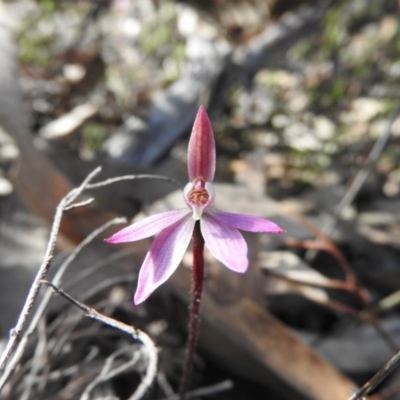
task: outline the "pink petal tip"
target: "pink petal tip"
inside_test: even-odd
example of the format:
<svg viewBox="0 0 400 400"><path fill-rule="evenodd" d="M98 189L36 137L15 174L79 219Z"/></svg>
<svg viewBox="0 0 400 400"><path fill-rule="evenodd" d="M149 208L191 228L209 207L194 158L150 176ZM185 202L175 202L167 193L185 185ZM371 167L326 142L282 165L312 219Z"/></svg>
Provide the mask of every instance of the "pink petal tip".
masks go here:
<svg viewBox="0 0 400 400"><path fill-rule="evenodd" d="M214 134L210 120L204 107L200 106L194 122L188 149L188 168L189 180L192 181L196 178L201 176L208 182L212 182L214 178L216 158Z"/></svg>

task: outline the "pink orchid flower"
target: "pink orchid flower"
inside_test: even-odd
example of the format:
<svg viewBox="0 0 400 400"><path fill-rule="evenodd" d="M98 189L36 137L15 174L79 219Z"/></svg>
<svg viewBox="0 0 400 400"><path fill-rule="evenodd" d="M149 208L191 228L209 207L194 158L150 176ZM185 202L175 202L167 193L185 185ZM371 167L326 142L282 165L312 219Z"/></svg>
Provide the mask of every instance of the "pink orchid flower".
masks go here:
<svg viewBox="0 0 400 400"><path fill-rule="evenodd" d="M147 299L155 289L165 282L178 267L190 242L196 221L200 221L200 227L206 246L214 257L235 272L244 273L248 268L247 245L238 229L253 232L284 233L282 229L271 221L250 215L218 211L212 208L215 192L212 183L214 178L216 158L215 145L213 130L205 108L201 106L195 120L188 148L188 172L190 181L184 188L184 198L188 208L165 212L148 217L121 230L105 241L113 244L140 240L158 234L148 252L139 273L137 290L134 297L134 301L136 305Z"/></svg>

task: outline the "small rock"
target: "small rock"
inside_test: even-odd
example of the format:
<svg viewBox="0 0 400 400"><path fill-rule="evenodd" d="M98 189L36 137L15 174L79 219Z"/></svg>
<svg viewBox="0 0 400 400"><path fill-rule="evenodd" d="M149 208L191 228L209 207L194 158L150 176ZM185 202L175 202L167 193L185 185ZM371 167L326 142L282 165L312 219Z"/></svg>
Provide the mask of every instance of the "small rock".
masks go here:
<svg viewBox="0 0 400 400"><path fill-rule="evenodd" d="M0 125L0 164L4 163L8 163L12 161L18 157L19 153L19 151L13 140L9 134L4 130L3 130Z"/></svg>
<svg viewBox="0 0 400 400"><path fill-rule="evenodd" d="M388 74L393 78L396 78L400 77L400 61L397 61L390 65L390 66L388 70Z"/></svg>
<svg viewBox="0 0 400 400"><path fill-rule="evenodd" d="M313 123L314 123L315 134L319 139L324 140L330 140L334 137L336 129L335 125L331 120L324 116L316 116L314 119Z"/></svg>
<svg viewBox="0 0 400 400"><path fill-rule="evenodd" d="M10 195L13 191L13 186L9 180L1 176L0 177L0 196L6 196Z"/></svg>
<svg viewBox="0 0 400 400"><path fill-rule="evenodd" d="M391 131L393 136L396 137L400 137L400 117L397 117L394 122L393 122ZM399 64L399 77L400 75L400 62Z"/></svg>
<svg viewBox="0 0 400 400"><path fill-rule="evenodd" d="M384 42L386 42L392 39L396 33L398 28L398 21L396 17L394 16L389 15L382 18L382 19L379 25L379 29L378 33L379 39L383 41Z"/></svg>
<svg viewBox="0 0 400 400"><path fill-rule="evenodd" d="M379 138L387 128L388 121L385 119L381 118L371 123L370 128L370 137L373 138Z"/></svg>
<svg viewBox="0 0 400 400"><path fill-rule="evenodd" d="M272 125L276 128L282 128L287 126L290 122L290 120L288 116L284 114L276 114L272 119Z"/></svg>
<svg viewBox="0 0 400 400"><path fill-rule="evenodd" d="M362 97L361 98L355 99L352 104L352 110L351 114L354 121L366 122L371 120L385 110L385 105L383 101L378 100L370 98Z"/></svg>
<svg viewBox="0 0 400 400"><path fill-rule="evenodd" d="M254 81L259 85L268 87L272 85L276 85L283 89L290 89L294 88L299 85L300 80L299 77L285 70L276 70L272 71L267 69L268 70L262 70L255 75Z"/></svg>
<svg viewBox="0 0 400 400"><path fill-rule="evenodd" d="M314 150L321 150L321 143L316 137L313 131L308 127L304 124L300 122L295 122L288 126L284 130L284 135L285 139L289 146L301 151Z"/></svg>
<svg viewBox="0 0 400 400"><path fill-rule="evenodd" d="M299 113L305 110L309 103L309 99L306 93L298 92L293 94L292 94L289 100L288 99L287 107L288 109L295 113Z"/></svg>
<svg viewBox="0 0 400 400"><path fill-rule="evenodd" d="M0 144L0 163L5 163L10 162L14 160L18 157L19 153L17 146L10 142L10 143L3 144L5 145Z"/></svg>
<svg viewBox="0 0 400 400"><path fill-rule="evenodd" d="M268 121L276 106L275 102L265 90L261 88L256 88L250 92L245 91L240 93L237 100L238 104L237 119L247 124L263 125Z"/></svg>

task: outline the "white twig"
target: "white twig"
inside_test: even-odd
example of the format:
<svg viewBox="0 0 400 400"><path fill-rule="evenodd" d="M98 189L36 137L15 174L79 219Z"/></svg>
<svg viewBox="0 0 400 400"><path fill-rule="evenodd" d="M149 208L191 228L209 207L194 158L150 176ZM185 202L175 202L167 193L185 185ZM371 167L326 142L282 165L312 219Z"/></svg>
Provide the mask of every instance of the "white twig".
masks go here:
<svg viewBox="0 0 400 400"><path fill-rule="evenodd" d="M390 374L400 365L400 352L397 352L379 371L358 390L348 399L351 400L362 400L375 388Z"/></svg>
<svg viewBox="0 0 400 400"><path fill-rule="evenodd" d="M0 380L0 390L4 385L12 371L18 363L26 347L29 338L35 330L37 325L45 310L53 292L49 289L44 295L38 307L35 312L29 325L22 337L13 357L9 363ZM126 222L125 218L115 218L94 231L89 235L76 247L74 249L64 262L62 263L54 277L53 282L58 285L61 281L63 275L70 264L85 246L87 245L95 238L105 230L112 225Z"/></svg>
<svg viewBox="0 0 400 400"><path fill-rule="evenodd" d="M111 253L100 259L95 261L94 263L86 268L81 270L77 275L69 279L65 284L64 289L66 290L73 286L77 283L97 272L101 269L107 266L112 265L122 259L126 257L132 257L132 254L135 254L136 249L128 247L130 248L119 249L113 253ZM54 278L52 282L56 283Z"/></svg>
<svg viewBox="0 0 400 400"><path fill-rule="evenodd" d="M83 301L90 298L100 291L111 286L114 286L122 283L126 283L134 280L132 276L118 276L101 282L94 287L90 289L84 293L80 300ZM51 356L55 357L61 353L66 343L70 338L70 336L79 322L81 318L78 318L72 322L70 320L68 323L68 327L63 329L63 333L49 350L51 352ZM50 288L48 292L53 292ZM55 284L54 279L51 283ZM49 329L50 334L52 329Z"/></svg>
<svg viewBox="0 0 400 400"><path fill-rule="evenodd" d="M45 278L49 270L53 255L62 217L65 211L74 208L88 205L93 200L89 199L76 203L73 202L82 194L83 190L100 188L104 186L125 180L144 179L153 179L164 180L173 183L178 186L181 186L177 181L163 176L143 174L141 175L130 175L112 178L92 184L90 184L91 180L102 170L99 166L84 180L80 186L70 191L60 202L56 210L44 258L39 270L34 279L16 324L10 332L9 340L3 352L0 357L0 392L20 360L28 342L29 338L35 330L40 319L44 312L51 297L51 290L46 292L30 322L29 327L25 330L26 325L39 292L41 283ZM99 234L112 225L126 222L124 218L116 218L97 229L78 245L60 267L57 272L53 280L53 284L59 284L64 273L68 266L82 249ZM142 341L147 342L145 336Z"/></svg>
<svg viewBox="0 0 400 400"><path fill-rule="evenodd" d="M21 339L21 336L25 328L26 324L34 303L37 298L41 284L41 281L45 278L50 267L50 264L53 257L56 241L65 207L69 206L82 192L90 181L102 170L99 166L90 174L88 176L79 187L74 189L63 198L56 210L54 221L50 234L50 236L45 254L44 259L32 284L24 305L14 328L10 332L9 340L0 358L0 377L4 374L8 362L10 358ZM0 391L3 386L6 380L2 380L0 383Z"/></svg>
<svg viewBox="0 0 400 400"><path fill-rule="evenodd" d="M138 352L134 351L130 360L127 362L111 370L111 368L115 359L122 354L128 350L132 351L132 345L123 347L117 350L109 356L107 358L104 363L103 367L101 371L96 377L86 388L82 394L80 400L90 400L90 392L98 385L124 372L134 366L138 362L140 358Z"/></svg>
<svg viewBox="0 0 400 400"><path fill-rule="evenodd" d="M147 350L148 358L148 364L146 373L140 384L133 395L127 400L137 400L141 399L152 384L156 375L158 359L158 353L155 344L147 334L133 327L106 316L78 301L51 282L42 281L79 308L84 311L88 317L101 322L107 325L126 333L142 343Z"/></svg>
<svg viewBox="0 0 400 400"><path fill-rule="evenodd" d="M36 377L38 373L42 368L43 371L43 364L46 359L46 344L47 346L46 329L44 321L42 319L38 326L38 342L34 352L33 359L30 370L29 374L25 377L26 381L26 385L22 394L19 400L29 400L31 393L32 388Z"/></svg>
<svg viewBox="0 0 400 400"><path fill-rule="evenodd" d="M84 201L72 204L64 208L64 211L67 211L72 209L89 205L94 202L95 199L94 198L90 198L86 200L84 200Z"/></svg>
<svg viewBox="0 0 400 400"><path fill-rule="evenodd" d="M181 184L177 181L171 178L160 175L144 174L139 174L137 175L125 175L113 178L110 178L103 181L90 184L86 186L86 189L91 189L103 187L108 185L126 180L147 179L153 179L166 181L172 183L179 188L181 187Z"/></svg>

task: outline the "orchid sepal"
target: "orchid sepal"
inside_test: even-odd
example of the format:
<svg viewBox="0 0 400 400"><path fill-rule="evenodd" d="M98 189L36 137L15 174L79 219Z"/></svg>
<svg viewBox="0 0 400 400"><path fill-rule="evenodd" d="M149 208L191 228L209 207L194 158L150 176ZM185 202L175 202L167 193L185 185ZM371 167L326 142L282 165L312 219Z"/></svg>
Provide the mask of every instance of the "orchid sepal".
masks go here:
<svg viewBox="0 0 400 400"><path fill-rule="evenodd" d="M216 163L216 155L214 134L210 120L204 107L200 106L197 114L194 123L188 147L188 154L187 158L189 181L193 181L196 177L201 177L208 182L212 182L214 179Z"/></svg>

